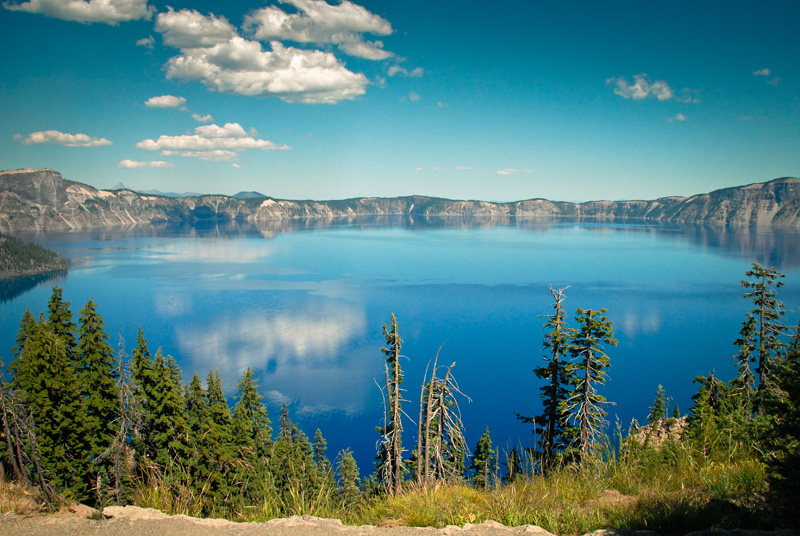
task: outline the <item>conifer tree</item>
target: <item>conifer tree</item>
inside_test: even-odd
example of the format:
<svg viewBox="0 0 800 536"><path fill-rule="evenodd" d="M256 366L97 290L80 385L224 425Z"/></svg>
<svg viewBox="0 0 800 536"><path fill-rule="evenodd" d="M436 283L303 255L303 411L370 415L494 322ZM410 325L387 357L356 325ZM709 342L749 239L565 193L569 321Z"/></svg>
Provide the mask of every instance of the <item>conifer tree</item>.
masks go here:
<svg viewBox="0 0 800 536"><path fill-rule="evenodd" d="M154 365L148 347L148 342L145 338L141 327L139 327L136 341L136 345L131 354L131 401L133 421L131 425L132 431L132 446L139 460L140 464L148 454L153 452L150 435L152 424L155 418L155 399L158 395L157 390L157 380L154 370Z"/></svg>
<svg viewBox="0 0 800 536"><path fill-rule="evenodd" d="M518 414L516 416L524 422L534 424L534 433L541 437L542 469L546 472L554 462L555 452L566 447L567 439L570 434L566 409L566 404L574 378L573 366L567 361L570 340L573 330L566 326L566 313L563 303L565 297L563 293L567 288L556 290L549 286L548 288L553 298L553 314L548 316L548 320L543 327L548 330L544 335L543 347L547 354L541 358L546 361L547 365L534 368L534 374L547 382L541 389L541 396L543 403L543 414L533 417L524 417Z"/></svg>
<svg viewBox="0 0 800 536"><path fill-rule="evenodd" d="M237 385L237 402L234 409L233 421L241 423L239 430L249 430L256 456L260 458L266 457L271 449L271 441L272 429L267 408L263 402L263 397L258 391L258 383L254 376L254 372L248 367Z"/></svg>
<svg viewBox="0 0 800 536"><path fill-rule="evenodd" d="M473 455L470 467L473 472L472 481L477 488L488 488L493 484L498 467L498 459L499 457L497 449L493 449L488 426L485 431L478 441Z"/></svg>
<svg viewBox="0 0 800 536"><path fill-rule="evenodd" d="M575 362L576 372L575 386L567 403L566 410L577 429L576 445L581 455L582 464L588 463L589 452L596 444L605 424L606 411L602 407L608 403L604 397L598 393L597 386L604 383L607 375L605 371L609 366L610 359L605 352L603 345L615 346L618 342L613 338L612 323L605 315L607 309L593 310L585 310L578 308L576 319L580 327L574 331L571 338L570 353Z"/></svg>
<svg viewBox="0 0 800 536"><path fill-rule="evenodd" d="M648 420L648 423L653 427L657 426L659 422L665 417L666 407L666 395L663 386L659 383L653 404L650 409Z"/></svg>
<svg viewBox="0 0 800 536"><path fill-rule="evenodd" d="M88 458L93 461L94 469L92 473L95 477L101 468L98 458L111 446L117 434L117 420L120 412L118 387L117 382L118 369L113 350L108 343L108 336L104 331L105 325L91 298L80 312L77 351L78 364L77 371L88 431ZM97 481L91 485L98 488Z"/></svg>
<svg viewBox="0 0 800 536"><path fill-rule="evenodd" d="M337 457L336 476L339 496L344 504L353 504L360 497L360 487L359 470L351 450L349 448L341 451Z"/></svg>
<svg viewBox="0 0 800 536"><path fill-rule="evenodd" d="M404 478L404 472L405 468L402 457L403 452L402 443L402 408L403 396L401 386L403 379L403 374L400 362L402 341L398 332L397 319L392 313L389 329L384 323L383 332L387 345L380 350L386 355L385 370L385 405L384 426L377 428L382 437L376 462L379 478L389 492L396 493L400 491Z"/></svg>
<svg viewBox="0 0 800 536"><path fill-rule="evenodd" d="M784 285L780 280L785 276L774 268L764 268L758 263L753 263L752 268L746 272L746 276L755 281L744 280L740 283L743 287L750 290L744 294L744 298L751 298L755 307L744 323L751 322L751 318L757 322L757 330L754 335L757 366L755 372L758 381L757 394L757 403L760 412L766 397L770 396L773 386L772 371L780 357L784 344L781 337L787 327L779 320L784 314L784 305L776 299L777 294L776 290Z"/></svg>
<svg viewBox="0 0 800 536"><path fill-rule="evenodd" d="M76 327L73 321L72 313L69 302L63 300L63 290L57 286L52 288L53 293L48 303L48 322L49 330L55 335L62 338L65 344L64 348L67 357L71 363L75 363L75 349L77 345L75 334Z"/></svg>
<svg viewBox="0 0 800 536"><path fill-rule="evenodd" d="M323 436L319 427L316 431L313 446L313 458L318 472L321 478L325 479L330 475L332 470L330 462L326 455L327 446L327 442Z"/></svg>
<svg viewBox="0 0 800 536"><path fill-rule="evenodd" d="M86 469L88 462L87 430L79 386L72 364L68 359L65 338L50 332L49 323L42 318L26 341L16 369L22 373L20 378L13 377L14 388L24 390L26 403L34 416L35 432L44 470L55 488L65 492L77 500L85 500L88 496Z"/></svg>
<svg viewBox="0 0 800 536"><path fill-rule="evenodd" d="M180 462L189 458L189 451L186 443L187 429L184 413L185 406L182 389L175 383L160 348L154 357L152 373L156 380L152 394L149 399L149 437L147 442L150 446L149 457L158 465L161 470L165 471Z"/></svg>
<svg viewBox="0 0 800 536"><path fill-rule="evenodd" d="M755 375L751 368L751 363L755 362L754 352L757 348L756 340L757 320L748 312L740 333L740 338L733 343L740 349L733 357L737 364L737 377L730 382L732 393L739 401L748 415L752 413L755 390Z"/></svg>

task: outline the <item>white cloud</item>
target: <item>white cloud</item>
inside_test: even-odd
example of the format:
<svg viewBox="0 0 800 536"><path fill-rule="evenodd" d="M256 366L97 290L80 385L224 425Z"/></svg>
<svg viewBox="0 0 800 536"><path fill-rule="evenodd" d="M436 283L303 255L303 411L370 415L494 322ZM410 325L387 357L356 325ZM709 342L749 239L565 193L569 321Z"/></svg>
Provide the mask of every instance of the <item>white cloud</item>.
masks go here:
<svg viewBox="0 0 800 536"><path fill-rule="evenodd" d="M183 97L178 97L170 95L163 95L148 99L145 103L146 107L157 108L175 108L183 105L187 100Z"/></svg>
<svg viewBox="0 0 800 536"><path fill-rule="evenodd" d="M148 37L140 39L135 42L136 46L141 46L146 48L151 51L154 47L155 40L152 35L148 36Z"/></svg>
<svg viewBox="0 0 800 536"><path fill-rule="evenodd" d="M201 115L193 112L192 117L195 121L204 123L213 121L213 117L209 114L205 115Z"/></svg>
<svg viewBox="0 0 800 536"><path fill-rule="evenodd" d="M281 3L292 5L297 11L289 14L276 6L268 6L254 11L246 16L243 27L257 39L265 41L284 40L306 43L335 44L346 54L366 59L383 60L394 54L383 50L383 43L379 41L365 41L362 34L389 35L393 32L391 25L388 21L362 7L347 0L335 5L328 4L326 0L281 0Z"/></svg>
<svg viewBox="0 0 800 536"><path fill-rule="evenodd" d="M226 42L205 48L191 48L182 50L182 54L170 59L167 64L167 77L187 81L200 81L209 88L220 92L250 96L276 96L288 102L319 103L334 103L344 99L352 99L365 93L366 76L349 71L331 53L287 47L276 41L271 43L272 51L264 51L260 43L235 37Z"/></svg>
<svg viewBox="0 0 800 536"><path fill-rule="evenodd" d="M136 144L137 148L148 150L161 150L165 156L195 157L203 160L222 161L236 159L238 151L253 149L259 149L267 151L290 149L285 145L278 145L270 141L253 138L254 130L248 135L242 126L237 123L228 123L223 126L213 124L195 127L195 134L189 135L170 136L162 135L157 140L146 139Z"/></svg>
<svg viewBox="0 0 800 536"><path fill-rule="evenodd" d="M424 168L422 167L417 167L416 166L415 171L419 172L424 171Z"/></svg>
<svg viewBox="0 0 800 536"><path fill-rule="evenodd" d="M126 159L119 162L118 167L123 168L159 168L174 167L174 164L168 162L162 161L153 161L149 162L135 161L128 159Z"/></svg>
<svg viewBox="0 0 800 536"><path fill-rule="evenodd" d="M776 86L780 83L781 79L781 77L775 77L766 82L768 83L767 84L772 86Z"/></svg>
<svg viewBox="0 0 800 536"><path fill-rule="evenodd" d="M661 101L673 99L674 93L672 89L666 81L658 80L650 82L646 73L634 75L635 84L631 85L622 77L613 77L606 80L606 84L612 84L615 86L614 93L627 99L641 100L650 97L654 97Z"/></svg>
<svg viewBox="0 0 800 536"><path fill-rule="evenodd" d="M771 72L769 68L763 68L765 69L760 69L752 72L753 76L768 76L772 73Z"/></svg>
<svg viewBox="0 0 800 536"><path fill-rule="evenodd" d="M449 105L446 103L444 103L440 101L437 101L437 106L440 108L445 108Z"/></svg>
<svg viewBox="0 0 800 536"><path fill-rule="evenodd" d="M241 125L237 123L227 123L222 127L215 124L196 127L195 129L195 133L201 136L214 138L223 137L230 137L245 136L247 133Z"/></svg>
<svg viewBox="0 0 800 536"><path fill-rule="evenodd" d="M496 174L506 176L514 174L518 172L518 170L513 168L505 168L507 169L498 170Z"/></svg>
<svg viewBox="0 0 800 536"><path fill-rule="evenodd" d="M462 171L470 170L473 168L469 166L459 166L455 168L457 169L455 170Z"/></svg>
<svg viewBox="0 0 800 536"><path fill-rule="evenodd" d="M84 23L93 23L97 22L115 25L121 22L143 19L149 20L156 9L148 5L147 0L31 0L21 3L4 2L3 6L9 10L40 14L53 18Z"/></svg>
<svg viewBox="0 0 800 536"><path fill-rule="evenodd" d="M682 113L678 113L677 115L667 120L670 122L681 122L686 121L687 117Z"/></svg>
<svg viewBox="0 0 800 536"><path fill-rule="evenodd" d="M424 74L424 68L418 67L410 71L409 71L404 68L397 65L394 65L389 68L387 72L390 77L393 77L397 75L402 75L408 77L422 77Z"/></svg>
<svg viewBox="0 0 800 536"><path fill-rule="evenodd" d="M418 101L422 98L414 91L411 91L408 96L408 99L411 101Z"/></svg>
<svg viewBox="0 0 800 536"><path fill-rule="evenodd" d="M170 7L167 12L157 14L155 30L162 34L163 44L179 48L197 48L208 47L227 42L237 35L236 29L223 17L217 17L212 14L205 16L194 10L185 9L175 12Z"/></svg>
<svg viewBox="0 0 800 536"><path fill-rule="evenodd" d="M38 144L53 144L62 145L68 147L94 147L112 145L111 141L107 139L89 136L81 133L75 134L62 133L54 130L34 132L23 139L18 135L14 138L22 139L21 143L25 145Z"/></svg>

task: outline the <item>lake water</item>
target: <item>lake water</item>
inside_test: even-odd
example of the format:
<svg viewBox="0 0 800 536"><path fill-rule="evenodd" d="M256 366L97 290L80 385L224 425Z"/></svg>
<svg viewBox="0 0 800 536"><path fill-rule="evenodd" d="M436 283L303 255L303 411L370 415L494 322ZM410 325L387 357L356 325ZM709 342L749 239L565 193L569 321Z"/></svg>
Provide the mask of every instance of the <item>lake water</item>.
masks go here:
<svg viewBox="0 0 800 536"><path fill-rule="evenodd" d="M263 227L238 225L59 233L23 236L60 252L74 261L68 274L48 280L22 280L7 288L0 307L0 353L7 362L23 310L45 311L53 284L62 287L75 316L90 297L94 297L115 348L121 333L130 354L140 324L153 352L160 346L180 362L186 382L196 370L204 379L210 369L218 369L230 397L243 370L250 366L256 373L276 427L280 401L288 402L293 420L311 437L318 426L329 441L329 457L348 445L354 449L362 474L370 473L381 419L381 396L375 382L383 383L382 325L396 314L403 343L407 414L416 417L420 383L427 364L441 346L440 363L456 362L454 372L463 392L472 399L461 406L471 449L487 425L500 448L532 444L530 425L519 424L514 412L530 416L540 411L539 382L531 371L541 363L542 325L552 306L547 286L568 287L565 304L572 320L576 308L607 308L619 346L606 349L611 359L608 383L601 389L626 427L632 417L644 421L659 383L684 413L690 409L694 377L712 371L726 380L734 374L733 345L750 304L742 298L741 280L753 261L776 267L787 275L780 297L789 309L800 306L800 233L633 224L512 222L503 224L399 217L348 222L292 222ZM411 449L415 443L413 423L406 423L405 445ZM796 325L798 313L788 312L785 322Z"/></svg>

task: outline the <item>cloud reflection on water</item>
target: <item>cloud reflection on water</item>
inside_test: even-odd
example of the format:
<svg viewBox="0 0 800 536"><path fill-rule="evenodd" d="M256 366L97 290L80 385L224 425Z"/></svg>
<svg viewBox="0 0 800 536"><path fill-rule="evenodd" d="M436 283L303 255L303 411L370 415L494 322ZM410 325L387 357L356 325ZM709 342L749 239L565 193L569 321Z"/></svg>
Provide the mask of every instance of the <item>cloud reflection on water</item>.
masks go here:
<svg viewBox="0 0 800 536"><path fill-rule="evenodd" d="M354 306L335 303L277 313L268 311L229 318L218 318L206 325L184 325L176 327L176 337L182 355L190 359L187 370L208 371L218 368L228 395L232 395L243 371L250 367L260 379L262 392L273 402L292 401L299 413L313 414L339 412L359 414L369 393L373 373L365 363L367 352L352 346L364 339L366 327L366 312Z"/></svg>

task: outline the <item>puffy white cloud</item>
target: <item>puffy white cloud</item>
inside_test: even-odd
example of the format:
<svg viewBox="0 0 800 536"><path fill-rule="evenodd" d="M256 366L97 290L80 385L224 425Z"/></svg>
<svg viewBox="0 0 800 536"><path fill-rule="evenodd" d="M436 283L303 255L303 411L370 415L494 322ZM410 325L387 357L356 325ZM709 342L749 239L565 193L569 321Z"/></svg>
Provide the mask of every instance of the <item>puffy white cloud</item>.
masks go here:
<svg viewBox="0 0 800 536"><path fill-rule="evenodd" d="M392 57L391 53L383 50L383 44L379 41L372 42L364 41L362 34L389 35L393 32L391 25L388 21L364 8L347 0L335 5L328 4L326 0L283 0L282 3L296 7L297 13L288 13L276 6L268 6L254 11L245 17L244 28L251 33L255 39L267 41L278 40L287 40L305 43L329 43L337 45L346 54L367 59L380 60Z"/></svg>
<svg viewBox="0 0 800 536"><path fill-rule="evenodd" d="M769 68L763 68L765 69L760 69L752 72L753 76L768 76L772 73L771 72Z"/></svg>
<svg viewBox="0 0 800 536"><path fill-rule="evenodd" d="M185 104L186 100L184 97L178 97L170 95L163 95L148 99L145 103L146 106L154 108L173 108L181 106Z"/></svg>
<svg viewBox="0 0 800 536"><path fill-rule="evenodd" d="M205 115L201 115L196 113L192 113L192 118L198 122L206 123L209 122L213 121L213 117L209 114Z"/></svg>
<svg viewBox="0 0 800 536"><path fill-rule="evenodd" d="M505 168L507 169L498 170L496 174L506 176L511 175L517 173L519 170L512 168Z"/></svg>
<svg viewBox="0 0 800 536"><path fill-rule="evenodd" d="M148 36L148 37L140 39L135 42L136 46L141 46L146 48L151 51L154 47L155 40L152 35Z"/></svg>
<svg viewBox="0 0 800 536"><path fill-rule="evenodd" d="M646 73L634 75L635 84L631 85L622 77L613 77L606 80L606 84L614 84L615 88L614 93L627 99L641 100L651 96L656 98L660 101L671 100L675 94L666 81L658 80L650 82Z"/></svg>
<svg viewBox="0 0 800 536"><path fill-rule="evenodd" d="M115 25L121 22L142 19L149 20L156 8L148 5L147 0L30 0L22 3L3 2L3 6L9 10L40 14L53 18L84 23L92 23L97 22Z"/></svg>
<svg viewBox="0 0 800 536"><path fill-rule="evenodd" d="M162 161L153 161L149 162L135 161L128 159L126 159L119 162L118 167L123 168L129 168L133 169L138 168L159 168L174 167L174 164L168 162Z"/></svg>
<svg viewBox="0 0 800 536"><path fill-rule="evenodd" d="M344 99L352 99L364 93L368 80L363 74L351 72L331 53L287 47L276 41L271 43L272 51L264 51L259 42L236 37L227 42L218 44L212 47L183 49L181 55L171 58L167 64L167 77L187 81L200 81L209 88L220 92L252 96L276 96L288 102L319 103L334 103Z"/></svg>
<svg viewBox="0 0 800 536"><path fill-rule="evenodd" d="M176 12L170 8L167 12L159 13L156 19L155 30L162 34L163 44L179 48L189 48L208 47L227 42L237 34L236 29L223 17L217 17L212 14L205 16L194 10L184 9Z"/></svg>
<svg viewBox="0 0 800 536"><path fill-rule="evenodd" d="M687 116L682 113L678 113L677 115L667 120L670 122L681 122L686 121L687 117Z"/></svg>
<svg viewBox="0 0 800 536"><path fill-rule="evenodd" d="M411 91L408 96L408 99L411 101L417 101L421 99L420 95L415 92L416 91Z"/></svg>
<svg viewBox="0 0 800 536"><path fill-rule="evenodd" d="M21 143L25 145L40 144L53 144L62 145L68 147L94 147L112 145L111 141L107 139L89 136L81 133L75 134L64 133L54 130L34 132L24 138L19 135L15 136L16 139L22 139Z"/></svg>
<svg viewBox="0 0 800 536"><path fill-rule="evenodd" d="M177 156L198 158L203 160L222 161L236 159L238 151L253 149L269 150L285 150L290 148L285 145L278 145L270 141L256 138L247 134L243 127L237 123L228 123L223 126L213 124L195 127L195 134L174 136L162 135L157 140L146 139L136 144L137 148L148 150L161 150L165 156Z"/></svg>
<svg viewBox="0 0 800 536"><path fill-rule="evenodd" d="M245 136L247 133L241 125L237 123L227 123L221 127L215 124L197 127L195 129L195 133L201 136L214 138L221 137L228 137Z"/></svg>

